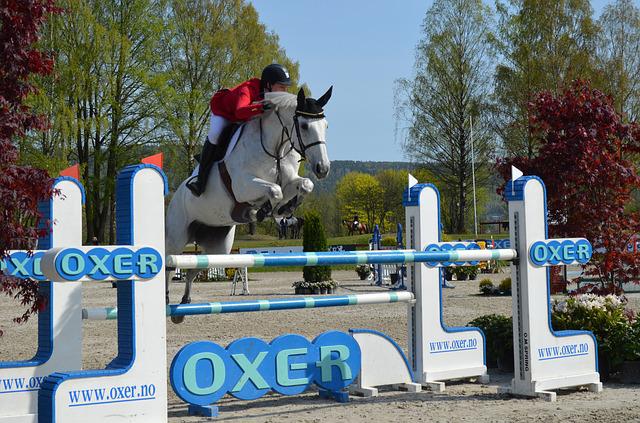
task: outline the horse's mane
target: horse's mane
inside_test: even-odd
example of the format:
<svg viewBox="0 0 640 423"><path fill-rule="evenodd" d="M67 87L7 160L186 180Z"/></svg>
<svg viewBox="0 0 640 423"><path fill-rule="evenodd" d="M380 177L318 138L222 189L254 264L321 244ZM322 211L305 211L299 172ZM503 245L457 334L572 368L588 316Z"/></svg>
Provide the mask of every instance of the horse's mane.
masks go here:
<svg viewBox="0 0 640 423"><path fill-rule="evenodd" d="M294 110L297 106L297 99L296 95L285 92L265 92L265 99L270 101L280 108L284 108Z"/></svg>

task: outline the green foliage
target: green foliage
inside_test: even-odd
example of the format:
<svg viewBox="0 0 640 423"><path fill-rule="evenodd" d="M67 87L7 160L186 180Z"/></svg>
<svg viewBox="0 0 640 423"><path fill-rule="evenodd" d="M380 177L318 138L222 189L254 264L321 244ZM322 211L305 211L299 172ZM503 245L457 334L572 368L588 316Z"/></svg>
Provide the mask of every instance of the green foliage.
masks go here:
<svg viewBox="0 0 640 423"><path fill-rule="evenodd" d="M372 175L356 172L351 172L344 176L338 183L336 187L336 198L338 202L343 219L350 221L354 215L358 215L361 222L365 223L370 227L379 220L382 207L382 199L383 189L379 181Z"/></svg>
<svg viewBox="0 0 640 423"><path fill-rule="evenodd" d="M303 249L306 252L319 252L327 250L327 244L324 229L317 214L313 213L306 213L304 222ZM305 266L303 270L304 281L309 282L323 282L331 280L331 270L330 266Z"/></svg>
<svg viewBox="0 0 640 423"><path fill-rule="evenodd" d="M612 96L614 105L617 112L626 116L628 120L638 122L640 118L640 75L637 71L640 67L640 8L637 3L632 0L618 0L606 6L598 21L601 31L598 40L597 58L599 67L605 76L603 83L604 91Z"/></svg>
<svg viewBox="0 0 640 423"><path fill-rule="evenodd" d="M479 0L436 0L426 14L423 26L424 34L416 49L416 77L412 80L401 80L399 84L399 101L397 112L399 119L407 121L409 128L404 150L431 171L438 178L442 195L441 199L445 228L450 232L464 232L473 184L471 145L473 141L476 178L486 179L488 173L486 169L492 147L487 102L490 84L490 54L488 40L491 24L491 10ZM473 121L473 140L470 132Z"/></svg>
<svg viewBox="0 0 640 423"><path fill-rule="evenodd" d="M115 242L114 209L115 177L119 169L161 149L164 153L171 186L175 187L193 168L193 154L199 151L204 140L209 116L208 102L218 88L232 86L257 75L266 64L276 61L287 65L295 86L298 76L298 65L288 58L279 44L278 37L259 22L257 13L251 3L238 0L195 2L187 0L133 0L125 2L113 0L59 0L55 4L65 12L60 16L53 16L43 31L42 47L52 52L56 59L53 76L36 79L42 94L30 99L35 109L50 118L51 130L29 137L20 144L21 160L56 172L74 162L79 162L87 198L86 212L87 238L97 237L99 241Z"/></svg>
<svg viewBox="0 0 640 423"><path fill-rule="evenodd" d="M511 291L512 281L510 277L504 278L506 279L501 280L498 286L499 291L503 292L504 293L511 293Z"/></svg>
<svg viewBox="0 0 640 423"><path fill-rule="evenodd" d="M621 363L626 360L635 361L640 359L640 323L633 318L633 313L626 310L627 301L625 297L619 297L614 295L600 296L593 294L585 294L563 301L554 300L552 304L552 325L555 330L574 330L578 329L591 331L595 335L598 345L598 356L602 373L613 372L618 369Z"/></svg>
<svg viewBox="0 0 640 423"><path fill-rule="evenodd" d="M468 323L467 326L480 328L483 332L485 336L487 364L488 366L493 364L498 360L504 361L512 358L514 353L513 348L513 327L512 318L501 315L491 314L479 317Z"/></svg>
<svg viewBox="0 0 640 423"><path fill-rule="evenodd" d="M492 294L495 288L492 281L489 279L482 279L479 283L479 288L480 292L484 295L488 295Z"/></svg>
<svg viewBox="0 0 640 423"><path fill-rule="evenodd" d="M597 35L597 28L592 19L592 10L589 0L510 0L496 2L499 21L493 45L505 59L495 67L495 101L494 126L502 140L508 156L533 157L538 147L536 139L531 136L528 129L529 119L527 104L533 94L543 90L558 91L575 78L595 80L598 76L592 55Z"/></svg>
<svg viewBox="0 0 640 423"><path fill-rule="evenodd" d="M395 237L390 236L386 236L381 239L381 246L395 247L397 245L397 241Z"/></svg>

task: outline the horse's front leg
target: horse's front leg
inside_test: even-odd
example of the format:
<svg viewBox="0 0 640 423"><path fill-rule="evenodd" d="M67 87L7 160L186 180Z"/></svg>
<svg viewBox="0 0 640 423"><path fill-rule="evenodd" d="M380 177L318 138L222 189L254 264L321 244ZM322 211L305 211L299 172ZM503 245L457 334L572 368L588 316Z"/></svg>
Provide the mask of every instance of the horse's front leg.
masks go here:
<svg viewBox="0 0 640 423"><path fill-rule="evenodd" d="M267 206L266 208L271 209L283 199L283 193L281 187L276 184L252 175L239 175L232 181L234 193L238 202L245 202L258 207ZM256 220L257 215L255 209L251 215L252 220Z"/></svg>
<svg viewBox="0 0 640 423"><path fill-rule="evenodd" d="M282 187L283 194L283 198L281 202L275 206L275 216L287 216L293 213L293 212L302 202L305 197L313 191L314 185L310 179L296 176Z"/></svg>

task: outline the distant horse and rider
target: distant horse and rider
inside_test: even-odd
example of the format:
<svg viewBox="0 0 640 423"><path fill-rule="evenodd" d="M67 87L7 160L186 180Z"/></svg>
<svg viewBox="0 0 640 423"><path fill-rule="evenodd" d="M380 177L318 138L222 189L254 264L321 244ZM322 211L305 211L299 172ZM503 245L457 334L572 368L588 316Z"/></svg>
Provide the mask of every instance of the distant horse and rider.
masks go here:
<svg viewBox="0 0 640 423"><path fill-rule="evenodd" d="M213 153L214 157L210 172L201 172L198 166L191 177L181 183L168 206L166 220L166 255L181 254L188 243L195 242L202 248L204 254L230 254L237 224L261 221L270 216L277 218L290 216L313 189L314 185L310 179L299 176L300 161L306 160L310 168L318 179L324 179L330 171L330 163L325 142L327 124L323 109L332 94L331 88L318 99L307 98L302 88L297 96L286 92L265 91L252 105L261 111L240 125L227 127L219 137ZM266 71L275 71L278 78L267 82L268 87L290 83L288 73L280 65L269 65L263 73L263 80L255 80L264 84ZM182 303L190 303L191 286L199 271L188 270ZM166 281L171 281L175 269L168 269ZM182 322L181 317L171 319L176 323ZM166 299L169 303L169 290L167 285ZM205 149L213 149L206 144Z"/></svg>
<svg viewBox="0 0 640 423"><path fill-rule="evenodd" d="M277 226L279 239L296 239L300 238L304 224L304 218L291 215L292 216L286 217L278 217L274 218Z"/></svg>
<svg viewBox="0 0 640 423"><path fill-rule="evenodd" d="M360 234L360 235L369 233L367 225L359 221L357 214L353 219L353 221L349 222L347 220L343 220L342 223L347 229L350 237L356 233Z"/></svg>

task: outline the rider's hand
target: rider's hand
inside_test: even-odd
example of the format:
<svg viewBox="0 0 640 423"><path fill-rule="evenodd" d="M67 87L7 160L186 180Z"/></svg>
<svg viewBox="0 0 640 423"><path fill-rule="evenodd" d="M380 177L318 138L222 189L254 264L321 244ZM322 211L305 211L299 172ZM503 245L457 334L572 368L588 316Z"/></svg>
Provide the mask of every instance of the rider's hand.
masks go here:
<svg viewBox="0 0 640 423"><path fill-rule="evenodd" d="M267 99L260 101L260 102L262 105L263 111L267 111L272 109L276 107L275 106L274 103L269 100L265 100Z"/></svg>

